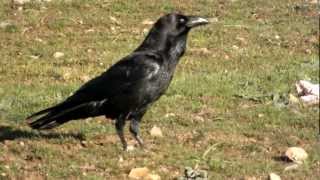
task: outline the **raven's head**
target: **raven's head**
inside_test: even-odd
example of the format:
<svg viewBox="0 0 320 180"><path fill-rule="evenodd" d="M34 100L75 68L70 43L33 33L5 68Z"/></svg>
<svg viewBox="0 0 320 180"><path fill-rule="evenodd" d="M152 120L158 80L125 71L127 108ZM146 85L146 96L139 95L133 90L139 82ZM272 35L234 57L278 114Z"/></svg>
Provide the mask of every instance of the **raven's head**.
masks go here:
<svg viewBox="0 0 320 180"><path fill-rule="evenodd" d="M154 27L159 30L162 31L168 35L178 36L183 34L187 34L191 28L196 27L202 25L208 24L208 20L204 18L196 16L187 16L180 14L172 13L166 15L162 17L155 23Z"/></svg>
<svg viewBox="0 0 320 180"><path fill-rule="evenodd" d="M185 48L187 37L188 32L193 28L202 25L208 24L208 20L204 18L195 16L187 16L180 14L175 13L171 13L163 16L159 18L150 31L147 36L143 43L135 51L150 49L154 49L159 50L168 51L172 50L177 57L183 55Z"/></svg>

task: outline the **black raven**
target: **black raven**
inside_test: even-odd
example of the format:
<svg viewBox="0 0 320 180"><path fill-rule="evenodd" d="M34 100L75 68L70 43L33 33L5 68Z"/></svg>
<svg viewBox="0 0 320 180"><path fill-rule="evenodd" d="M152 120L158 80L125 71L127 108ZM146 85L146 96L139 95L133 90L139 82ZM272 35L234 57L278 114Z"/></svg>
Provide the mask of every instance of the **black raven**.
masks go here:
<svg viewBox="0 0 320 180"><path fill-rule="evenodd" d="M32 128L37 129L50 129L72 120L103 115L109 118L116 120L115 125L118 135L122 143L124 150L128 147L123 134L123 130L126 120L131 120L130 127L130 131L140 146L143 146L143 142L139 135L139 124L148 107L157 100L167 89L172 79L176 66L186 50L187 35L191 28L209 23L206 19L194 16L187 16L180 14L172 13L161 17L154 25L141 45L130 54L119 61L99 76L87 82L81 87L71 96L64 101L54 106L36 113L28 117L27 121Z"/></svg>

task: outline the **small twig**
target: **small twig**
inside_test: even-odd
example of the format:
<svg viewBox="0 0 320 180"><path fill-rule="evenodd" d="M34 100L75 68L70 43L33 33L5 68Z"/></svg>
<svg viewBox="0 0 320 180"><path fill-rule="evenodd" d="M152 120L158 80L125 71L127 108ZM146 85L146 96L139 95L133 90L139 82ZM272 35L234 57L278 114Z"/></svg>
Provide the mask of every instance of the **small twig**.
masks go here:
<svg viewBox="0 0 320 180"><path fill-rule="evenodd" d="M210 151L214 150L216 149L214 148L222 143L217 143L212 145L203 153L202 158L203 161L207 155ZM202 160L197 160L199 161L195 164L194 169L198 169L199 165L199 164L201 161Z"/></svg>
<svg viewBox="0 0 320 180"><path fill-rule="evenodd" d="M202 158L202 159L206 159L205 158L210 151L214 150L216 149L214 148L222 143L217 143L212 145L203 153Z"/></svg>

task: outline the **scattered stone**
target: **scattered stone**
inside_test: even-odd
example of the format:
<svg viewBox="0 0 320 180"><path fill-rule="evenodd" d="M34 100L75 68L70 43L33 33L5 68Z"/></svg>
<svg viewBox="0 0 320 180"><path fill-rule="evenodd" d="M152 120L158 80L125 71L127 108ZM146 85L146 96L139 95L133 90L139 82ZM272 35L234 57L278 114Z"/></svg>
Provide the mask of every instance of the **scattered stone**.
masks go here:
<svg viewBox="0 0 320 180"><path fill-rule="evenodd" d="M145 180L161 180L161 177L159 175L155 174L151 174L147 175L144 179Z"/></svg>
<svg viewBox="0 0 320 180"><path fill-rule="evenodd" d="M11 145L12 144L12 140L5 140L2 142L6 145Z"/></svg>
<svg viewBox="0 0 320 180"><path fill-rule="evenodd" d="M246 42L245 38L241 37L236 37L236 41L237 40L244 44L245 46L247 44L247 40Z"/></svg>
<svg viewBox="0 0 320 180"><path fill-rule="evenodd" d="M1 173L1 176L4 177L6 176L6 173Z"/></svg>
<svg viewBox="0 0 320 180"><path fill-rule="evenodd" d="M264 114L260 113L258 115L259 119L260 118L264 117Z"/></svg>
<svg viewBox="0 0 320 180"><path fill-rule="evenodd" d="M91 28L89 29L88 29L84 32L87 33L95 32L95 29Z"/></svg>
<svg viewBox="0 0 320 180"><path fill-rule="evenodd" d="M177 116L173 113L167 113L166 115L165 113L165 118L167 118Z"/></svg>
<svg viewBox="0 0 320 180"><path fill-rule="evenodd" d="M150 131L150 135L154 137L163 137L163 136L162 132L160 128L156 126L154 126Z"/></svg>
<svg viewBox="0 0 320 180"><path fill-rule="evenodd" d="M193 119L199 122L204 122L205 120L202 116L196 115L192 118L195 118Z"/></svg>
<svg viewBox="0 0 320 180"><path fill-rule="evenodd" d="M218 22L219 21L218 18L214 17L216 18L210 18L207 20L211 23Z"/></svg>
<svg viewBox="0 0 320 180"><path fill-rule="evenodd" d="M143 31L144 34L146 34L150 31L149 30L148 28L144 28Z"/></svg>
<svg viewBox="0 0 320 180"><path fill-rule="evenodd" d="M23 141L20 141L19 144L20 146L24 147L25 145Z"/></svg>
<svg viewBox="0 0 320 180"><path fill-rule="evenodd" d="M120 156L119 159L118 163L119 161L119 163L123 163L124 160L122 156Z"/></svg>
<svg viewBox="0 0 320 180"><path fill-rule="evenodd" d="M82 82L86 82L90 80L90 77L86 75L84 75L80 77L80 79Z"/></svg>
<svg viewBox="0 0 320 180"><path fill-rule="evenodd" d="M109 17L111 21L117 25L120 25L121 24L120 20L119 20L112 16Z"/></svg>
<svg viewBox="0 0 320 180"><path fill-rule="evenodd" d="M311 49L305 49L305 53L310 54L312 53Z"/></svg>
<svg viewBox="0 0 320 180"><path fill-rule="evenodd" d="M43 43L44 41L40 38L35 38L34 40L38 42L39 42Z"/></svg>
<svg viewBox="0 0 320 180"><path fill-rule="evenodd" d="M148 176L149 172L149 169L145 167L141 167L143 168L135 168L131 169L130 173L129 174L129 178L136 179L141 179Z"/></svg>
<svg viewBox="0 0 320 180"><path fill-rule="evenodd" d="M144 25L153 25L154 23L155 22L148 19L145 20L141 23Z"/></svg>
<svg viewBox="0 0 320 180"><path fill-rule="evenodd" d="M113 26L110 27L111 31L115 33L116 32L116 28Z"/></svg>
<svg viewBox="0 0 320 180"><path fill-rule="evenodd" d="M203 54L205 55L210 54L210 50L207 48L194 48L189 50L192 52Z"/></svg>
<svg viewBox="0 0 320 180"><path fill-rule="evenodd" d="M40 55L30 55L29 57L33 59L35 59L35 60L40 58Z"/></svg>
<svg viewBox="0 0 320 180"><path fill-rule="evenodd" d="M88 147L88 145L87 141L84 141L84 140L80 142L81 144L81 146L86 147Z"/></svg>
<svg viewBox="0 0 320 180"><path fill-rule="evenodd" d="M272 180L281 180L281 177L278 175L274 173L270 173L269 176L269 178L267 179Z"/></svg>
<svg viewBox="0 0 320 180"><path fill-rule="evenodd" d="M5 22L0 22L0 28L6 29L5 28L12 25L11 23L4 21Z"/></svg>
<svg viewBox="0 0 320 180"><path fill-rule="evenodd" d="M130 151L134 151L135 147L132 145L128 145L127 147L127 151L130 152Z"/></svg>
<svg viewBox="0 0 320 180"><path fill-rule="evenodd" d="M111 16L109 17L111 21L116 22L118 21L115 17Z"/></svg>
<svg viewBox="0 0 320 180"><path fill-rule="evenodd" d="M53 57L57 59L63 57L64 55L64 53L60 52L55 52L53 56L55 56Z"/></svg>
<svg viewBox="0 0 320 180"><path fill-rule="evenodd" d="M294 162L300 164L305 160L307 159L308 155L305 150L299 147L291 147L287 149L285 153L285 157Z"/></svg>
<svg viewBox="0 0 320 180"><path fill-rule="evenodd" d="M234 45L231 47L235 50L239 50L240 48L238 46Z"/></svg>

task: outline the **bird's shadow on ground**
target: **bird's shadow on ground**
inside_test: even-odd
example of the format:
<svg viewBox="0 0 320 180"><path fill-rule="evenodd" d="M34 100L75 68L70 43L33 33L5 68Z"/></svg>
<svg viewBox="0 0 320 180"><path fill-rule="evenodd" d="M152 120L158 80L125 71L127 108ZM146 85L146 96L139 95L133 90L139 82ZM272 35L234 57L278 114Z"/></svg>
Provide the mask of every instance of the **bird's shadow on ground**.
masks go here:
<svg viewBox="0 0 320 180"><path fill-rule="evenodd" d="M15 128L10 126L6 126L0 125L0 142L2 142L6 140L25 139L42 139L40 138L47 139L53 139L72 138L78 140L84 140L85 138L86 137L82 134L78 133L79 134L73 133L67 133L47 132L43 132L30 130L26 130Z"/></svg>

